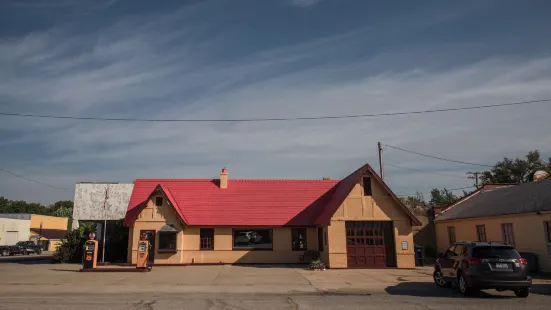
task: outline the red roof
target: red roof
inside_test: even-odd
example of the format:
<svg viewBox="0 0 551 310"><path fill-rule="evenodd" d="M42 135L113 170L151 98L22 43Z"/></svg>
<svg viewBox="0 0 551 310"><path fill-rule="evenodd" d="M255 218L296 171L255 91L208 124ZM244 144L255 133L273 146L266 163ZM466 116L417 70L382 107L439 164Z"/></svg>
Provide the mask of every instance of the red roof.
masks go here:
<svg viewBox="0 0 551 310"><path fill-rule="evenodd" d="M229 179L227 188L220 189L218 179L139 179L135 181L124 224L130 226L144 207L150 196L157 190L162 191L177 213L181 221L187 225L216 226L308 226L328 224L331 217L365 171L367 164L342 181L334 180L251 180ZM417 220L401 202L395 198L411 214L414 224ZM370 167L369 171L376 175Z"/></svg>

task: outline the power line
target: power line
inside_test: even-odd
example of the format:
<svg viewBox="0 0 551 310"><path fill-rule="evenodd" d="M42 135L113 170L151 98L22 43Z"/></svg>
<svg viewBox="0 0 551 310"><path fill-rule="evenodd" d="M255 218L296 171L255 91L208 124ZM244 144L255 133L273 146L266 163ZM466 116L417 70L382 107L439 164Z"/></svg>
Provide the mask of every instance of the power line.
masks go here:
<svg viewBox="0 0 551 310"><path fill-rule="evenodd" d="M113 118L91 117L64 116L58 115L30 114L16 113L0 112L0 116L7 116L56 119L82 120L99 121L114 121L137 122L251 122L274 121L288 121L311 120L337 119L358 118L373 117L406 115L432 113L457 111L500 107L550 102L551 98L538 100L509 103L452 108L413 111L393 112L370 114L349 115L331 116L305 117L273 118L253 118L231 119L158 119L136 118Z"/></svg>
<svg viewBox="0 0 551 310"><path fill-rule="evenodd" d="M469 177L456 175L446 174L444 174L432 172L410 168L398 166L391 164L386 163L386 164L384 165L389 166L396 168L414 171L423 173L427 174L431 174L436 175L450 177L454 178L469 179Z"/></svg>
<svg viewBox="0 0 551 310"><path fill-rule="evenodd" d="M52 185L39 181L26 177L10 171L0 168L0 171L11 175L15 177L19 178L35 183L45 186L61 190L73 192L72 190L65 188Z"/></svg>
<svg viewBox="0 0 551 310"><path fill-rule="evenodd" d="M463 164L470 165L480 166L493 168L493 166L489 165L474 163L467 162L444 158L431 155L424 154L417 152L390 145L386 144L384 144L385 146L402 151L422 156L445 161Z"/></svg>
<svg viewBox="0 0 551 310"><path fill-rule="evenodd" d="M447 189L449 191L462 190L476 187L473 184L472 186L462 187L461 188ZM414 194L396 194L396 196L414 196L418 194L416 193ZM418 192L421 194L430 194L430 192L426 193L422 192Z"/></svg>

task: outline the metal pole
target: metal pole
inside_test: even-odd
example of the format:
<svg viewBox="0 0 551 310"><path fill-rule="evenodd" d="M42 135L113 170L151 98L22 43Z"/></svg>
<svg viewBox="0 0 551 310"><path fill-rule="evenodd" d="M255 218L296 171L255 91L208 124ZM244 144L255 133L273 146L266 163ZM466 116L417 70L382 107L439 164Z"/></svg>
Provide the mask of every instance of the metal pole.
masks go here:
<svg viewBox="0 0 551 310"><path fill-rule="evenodd" d="M382 157L382 146L381 142L378 142L378 154L379 158L380 172L380 178L384 180L383 160Z"/></svg>
<svg viewBox="0 0 551 310"><path fill-rule="evenodd" d="M102 262L105 263L105 255L106 235L107 226L106 211L106 204L108 197L108 192L109 186L108 184L105 192L104 207L104 225L103 230L102 249Z"/></svg>

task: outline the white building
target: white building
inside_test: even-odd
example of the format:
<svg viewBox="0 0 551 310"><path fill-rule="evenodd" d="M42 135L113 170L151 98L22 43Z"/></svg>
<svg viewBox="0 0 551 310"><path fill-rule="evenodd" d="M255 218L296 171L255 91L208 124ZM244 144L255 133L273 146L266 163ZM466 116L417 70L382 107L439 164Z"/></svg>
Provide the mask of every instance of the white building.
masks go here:
<svg viewBox="0 0 551 310"><path fill-rule="evenodd" d="M28 241L30 237L30 219L22 219L4 218L0 218L0 245L13 245L20 241Z"/></svg>

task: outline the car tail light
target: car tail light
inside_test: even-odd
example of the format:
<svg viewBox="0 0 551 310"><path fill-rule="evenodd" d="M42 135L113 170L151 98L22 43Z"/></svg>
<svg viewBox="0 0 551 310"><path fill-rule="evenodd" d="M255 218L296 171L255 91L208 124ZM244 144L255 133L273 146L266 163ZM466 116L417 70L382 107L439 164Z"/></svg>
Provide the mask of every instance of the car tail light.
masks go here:
<svg viewBox="0 0 551 310"><path fill-rule="evenodd" d="M483 259L481 258L469 258L468 261L468 263L472 265L476 265L481 264Z"/></svg>
<svg viewBox="0 0 551 310"><path fill-rule="evenodd" d="M528 265L528 261L524 258L518 258L520 259L516 259L515 262L523 265Z"/></svg>

